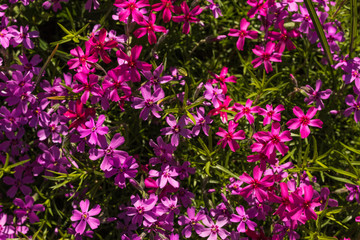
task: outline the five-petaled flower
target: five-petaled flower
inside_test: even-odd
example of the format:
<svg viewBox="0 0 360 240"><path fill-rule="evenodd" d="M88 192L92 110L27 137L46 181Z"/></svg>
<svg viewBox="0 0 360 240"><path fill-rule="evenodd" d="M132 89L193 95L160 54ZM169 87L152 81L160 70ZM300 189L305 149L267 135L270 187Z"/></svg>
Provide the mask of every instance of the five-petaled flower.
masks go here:
<svg viewBox="0 0 360 240"><path fill-rule="evenodd" d="M287 125L289 129L296 129L300 127L300 130L301 138L306 138L309 136L310 132L309 126L318 127L318 128L322 128L323 123L321 120L317 119L312 119L315 115L317 111L316 107L311 107L305 116L304 112L297 106L296 105L293 109L294 114L299 118L295 119L292 119L287 122Z"/></svg>
<svg viewBox="0 0 360 240"><path fill-rule="evenodd" d="M218 132L215 134L223 138L218 141L217 145L220 145L221 143L222 148L226 148L225 147L228 143L230 148L234 153L237 149L241 148L235 140L241 140L245 139L245 132L242 130L235 132L236 128L239 125L233 121L231 121L229 122L228 131L224 130L223 128L219 127L219 132Z"/></svg>
<svg viewBox="0 0 360 240"><path fill-rule="evenodd" d="M90 210L89 209L90 202L88 199L84 199L86 200L80 201L80 207L81 211L75 209L72 213L71 221L80 221L77 225L75 229L76 233L79 233L81 236L84 232L87 224L89 225L91 229L96 229L100 225L100 221L97 218L91 217L97 215L101 212L101 208L100 205L96 205L95 207Z"/></svg>

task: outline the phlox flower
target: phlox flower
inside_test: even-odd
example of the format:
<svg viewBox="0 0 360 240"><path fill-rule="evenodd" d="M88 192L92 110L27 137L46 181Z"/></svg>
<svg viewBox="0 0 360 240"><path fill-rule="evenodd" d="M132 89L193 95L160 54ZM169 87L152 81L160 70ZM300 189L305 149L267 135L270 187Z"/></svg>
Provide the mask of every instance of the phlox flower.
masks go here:
<svg viewBox="0 0 360 240"><path fill-rule="evenodd" d="M26 25L25 27L21 26L20 27L20 31L16 31L16 30L12 32L13 36L12 41L14 47L22 43L25 48L28 49L32 49L34 48L34 44L31 40L31 38L38 38L39 36L39 32L37 31L28 32L29 30L29 26Z"/></svg>
<svg viewBox="0 0 360 240"><path fill-rule="evenodd" d="M141 13L141 8L147 7L150 6L148 0L115 0L114 6L121 8L122 8L121 12L119 14L119 21L125 22L126 19L131 15L132 19L139 23L144 20L144 16L142 12Z"/></svg>
<svg viewBox="0 0 360 240"><path fill-rule="evenodd" d="M78 46L74 49L70 50L70 54L76 58L71 59L66 63L69 65L69 69L73 69L79 67L80 65L88 69L90 69L93 63L97 62L98 60L96 53L90 54L91 46L91 45L88 40L85 43L85 54L84 51L80 48L82 47Z"/></svg>
<svg viewBox="0 0 360 240"><path fill-rule="evenodd" d="M125 183L126 178L131 179L136 177L137 169L139 166L134 158L126 154L125 156L123 155L118 155L114 157L110 158L109 163L112 167L109 171L105 170L105 178L109 178L115 175L114 184L120 188L122 189L126 187L126 181Z"/></svg>
<svg viewBox="0 0 360 240"><path fill-rule="evenodd" d="M227 67L223 67L219 75L213 73L209 73L215 78L208 81L212 84L220 83L220 86L223 91L223 94L225 94L227 93L227 89L226 82L231 82L236 83L236 78L235 76L231 76L227 77L226 76L228 72L228 68Z"/></svg>
<svg viewBox="0 0 360 240"><path fill-rule="evenodd" d="M235 115L234 119L235 123L237 121L245 115L250 124L253 124L254 122L254 115L253 117L252 113L258 113L259 106L251 107L251 106L253 102L252 100L248 99L244 107L242 104L236 103L234 104L233 109L234 109L239 112Z"/></svg>
<svg viewBox="0 0 360 240"><path fill-rule="evenodd" d="M225 100L225 96L222 89L218 89L218 87L217 86L213 87L211 83L209 83L209 82L205 84L205 89L204 95L205 99L210 100L211 100L215 108L217 108L220 106L220 102L221 102Z"/></svg>
<svg viewBox="0 0 360 240"><path fill-rule="evenodd" d="M157 221L157 215L154 210L155 210L155 206L158 200L158 196L153 194L151 194L148 199L140 199L139 195L135 196L131 196L131 200L133 207L128 207L127 210L126 215L132 217L131 223L134 224L141 225L144 219L145 218L149 223L153 223Z"/></svg>
<svg viewBox="0 0 360 240"><path fill-rule="evenodd" d="M47 0L49 1L45 1L42 5L43 8L47 10L52 6L53 11L56 12L57 12L57 11L62 9L61 2L66 2L66 3L70 0Z"/></svg>
<svg viewBox="0 0 360 240"><path fill-rule="evenodd" d="M239 37L237 42L236 45L238 49L238 50L242 51L244 46L245 40L245 38L251 39L255 39L258 37L258 33L255 31L247 30L250 24L245 18L243 18L240 23L240 30L234 29L230 29L228 36L237 37Z"/></svg>
<svg viewBox="0 0 360 240"><path fill-rule="evenodd" d="M156 181L157 185L161 188L164 188L166 185L168 183L175 188L179 188L179 182L174 179L173 177L175 177L179 175L176 168L169 165L163 165L160 172L155 170L150 170L149 175L151 177L158 177L158 179Z"/></svg>
<svg viewBox="0 0 360 240"><path fill-rule="evenodd" d="M148 161L153 165L160 163L164 163L169 162L173 160L173 153L176 149L176 147L171 144L166 144L160 135L156 138L157 144L151 139L150 138L149 144L152 148L153 147L154 152L157 157L153 158L152 158Z"/></svg>
<svg viewBox="0 0 360 240"><path fill-rule="evenodd" d="M212 116L220 114L220 118L223 123L227 123L228 119L228 113L220 110L230 110L233 108L228 106L232 100L230 97L230 96L227 95L224 101L219 103L221 104L218 106L220 107L210 110L211 111L207 114Z"/></svg>
<svg viewBox="0 0 360 240"><path fill-rule="evenodd" d="M96 205L93 209L89 210L90 201L87 199L85 200L80 201L80 207L81 211L75 209L72 213L71 221L80 221L77 225L75 229L76 233L79 233L81 236L84 232L87 224L89 225L91 229L96 229L100 225L100 221L92 216L98 215L101 211L100 205Z"/></svg>
<svg viewBox="0 0 360 240"><path fill-rule="evenodd" d="M40 211L45 211L45 207L41 204L35 204L34 206L34 199L30 195L26 195L25 198L25 203L22 199L18 198L14 199L13 204L21 208L19 209L14 210L14 212L18 218L20 218L24 216L27 216L29 219L30 223L40 222L39 221L39 217L34 213Z"/></svg>
<svg viewBox="0 0 360 240"><path fill-rule="evenodd" d="M321 204L319 208L320 212L321 211L325 209L326 202L328 207L337 207L338 205L338 201L334 199L329 198L330 192L330 191L327 187L323 187L325 188L322 188L320 194L319 193L315 191L315 196L316 198L313 200ZM317 195L318 197L316 197Z"/></svg>
<svg viewBox="0 0 360 240"><path fill-rule="evenodd" d="M242 130L235 132L236 128L238 125L238 123L233 122L235 121L230 121L228 127L228 131L224 130L223 128L219 127L219 132L218 132L215 134L219 136L223 138L222 139L218 141L217 145L221 145L222 148L225 148L227 144L228 144L230 148L234 153L237 149L241 148L235 140L241 140L245 139L245 132Z"/></svg>
<svg viewBox="0 0 360 240"><path fill-rule="evenodd" d="M156 3L152 5L152 10L158 12L163 10L163 15L162 13L163 21L166 23L170 21L172 17L172 13L174 13L174 7L171 0L161 0L161 2L160 3Z"/></svg>
<svg viewBox="0 0 360 240"><path fill-rule="evenodd" d="M64 116L70 119L74 119L70 125L69 128L70 131L72 128L76 128L80 125L84 124L88 117L90 116L94 117L95 113L95 109L91 108L88 108L84 109L84 107L83 103L79 100L77 100L75 105L73 109L68 109L64 114Z"/></svg>
<svg viewBox="0 0 360 240"><path fill-rule="evenodd" d="M90 54L94 54L95 53L98 55L100 55L101 59L107 64L111 62L111 60L106 50L108 50L117 47L118 45L117 41L113 40L106 41L106 37L107 33L106 29L102 28L99 33L99 36L97 37L94 36L90 38L88 42L92 47Z"/></svg>
<svg viewBox="0 0 360 240"><path fill-rule="evenodd" d="M121 90L126 96L130 96L131 94L131 88L127 85L126 80L123 75L121 70L117 68L109 71L102 84L103 89L105 90L110 89L110 100L117 102L121 99L119 95L119 90Z"/></svg>
<svg viewBox="0 0 360 240"><path fill-rule="evenodd" d="M142 21L138 23L140 25L145 27L141 28L140 28L134 31L134 33L133 33L135 37L140 38L144 36L146 34L148 34L148 40L151 45L156 43L157 42L157 38L156 37L155 32L161 32L166 33L166 28L162 26L155 25L156 17L156 15L152 13L150 13L148 22Z"/></svg>
<svg viewBox="0 0 360 240"><path fill-rule="evenodd" d="M324 90L325 91L320 91L321 85L322 85L322 81L320 79L316 81L315 90L309 85L306 85L307 90L305 90L305 91L308 96L308 97L304 99L304 102L308 104L308 105L314 102L315 100L316 104L316 108L317 110L321 110L324 108L324 104L322 100L323 99L328 99L330 96L332 92L330 89Z"/></svg>
<svg viewBox="0 0 360 240"><path fill-rule="evenodd" d="M187 116L185 115L181 116L181 117L178 122L177 122L175 117L171 114L170 114L166 117L166 121L170 127L166 127L161 129L161 134L164 135L172 135L171 139L171 143L174 147L179 145L179 137L180 135L187 138L191 138L191 130L184 128L187 124L186 125L186 120Z"/></svg>
<svg viewBox="0 0 360 240"><path fill-rule="evenodd" d="M196 121L196 125L193 127L192 132L194 136L198 136L200 133L200 129L202 129L205 135L208 136L208 133L210 129L210 125L213 121L210 117L209 115L205 115L205 111L203 107L199 107L196 111L197 115L194 115L194 117Z"/></svg>
<svg viewBox="0 0 360 240"><path fill-rule="evenodd" d="M278 40L278 43L276 44L275 51L280 52L278 53L283 53L286 47L288 51L290 51L296 49L295 45L294 45L290 39L291 38L295 38L299 36L301 34L295 30L294 29L289 31L285 29L284 24L284 20L281 20L278 25L280 30L280 32L275 32L271 31L269 32L269 36L272 41L277 40Z"/></svg>
<svg viewBox="0 0 360 240"><path fill-rule="evenodd" d="M315 127L322 128L323 123L321 120L317 119L312 119L315 115L317 111L316 107L311 107L308 111L306 115L303 112L299 107L295 106L293 109L294 114L299 118L295 119L291 119L286 123L289 129L296 129L300 127L300 130L301 138L306 138L310 135L310 130L309 126Z"/></svg>
<svg viewBox="0 0 360 240"><path fill-rule="evenodd" d="M313 28L313 24L311 18L305 5L301 6L300 7L300 14L298 13L293 14L293 22L299 22L301 23L299 29L299 31L305 33L305 34L309 33L309 29L312 28Z"/></svg>
<svg viewBox="0 0 360 240"><path fill-rule="evenodd" d="M182 226L186 225L182 231L182 235L186 238L190 238L192 234L192 229L194 229L197 234L199 234L203 231L204 227L204 226L199 223L200 221L204 220L206 216L202 210L200 210L195 216L195 207L190 207L188 208L187 209L187 214L188 216L183 215L179 217L178 223Z"/></svg>
<svg viewBox="0 0 360 240"><path fill-rule="evenodd" d="M80 72L76 74L74 78L79 82L81 83L74 86L73 91L74 92L76 93L83 92L83 93L80 99L83 104L87 104L86 103L90 96L90 93L94 95L95 96L99 96L100 92L100 89L98 83L98 76L94 74L88 75L82 72Z"/></svg>
<svg viewBox="0 0 360 240"><path fill-rule="evenodd" d="M207 216L202 220L203 224L208 228L204 228L199 234L200 237L208 237L208 240L213 240L217 239L218 234L220 238L223 239L227 238L230 234L227 230L223 229L222 227L228 223L228 222L227 218L218 218L217 222L215 224L213 221L210 217Z"/></svg>
<svg viewBox="0 0 360 240"><path fill-rule="evenodd" d="M247 16L250 18L254 18L257 13L258 13L262 16L266 16L267 14L268 5L268 1L264 2L264 0L248 0L247 3L249 5L253 7L248 11Z"/></svg>
<svg viewBox="0 0 360 240"><path fill-rule="evenodd" d="M263 63L265 68L267 74L268 73L274 70L272 68L271 62L281 62L281 53L278 53L274 52L275 48L275 43L270 41L266 43L266 48L262 47L263 46L256 45L254 49L252 49L253 53L260 57L255 59L251 62L255 68L259 67Z"/></svg>
<svg viewBox="0 0 360 240"><path fill-rule="evenodd" d="M313 198L314 191L312 186L310 185L306 186L306 185L303 187L304 191L304 197L301 196L294 192L290 195L292 195L292 200L291 205L292 203L292 209L289 213L289 217L293 220L298 220L301 216L303 213L305 216L306 220L312 219L316 220L317 219L317 215L314 210L314 208L321 205L321 204L316 202Z"/></svg>
<svg viewBox="0 0 360 240"><path fill-rule="evenodd" d="M274 184L274 180L272 176L265 176L261 179L263 172L260 168L259 166L255 166L253 170L253 178L246 173L246 172L242 174L239 178L244 182L250 184L240 190L239 194L244 197L247 198L251 196L253 193L259 202L263 202L268 199L268 192L267 194L268 187L272 186Z"/></svg>
<svg viewBox="0 0 360 240"><path fill-rule="evenodd" d="M240 222L237 228L237 231L240 232L246 232L246 227L247 225L250 230L254 231L257 224L249 219L249 216L245 211L244 207L240 205L239 207L236 207L236 212L239 214L232 214L230 221L235 223Z"/></svg>
<svg viewBox="0 0 360 240"><path fill-rule="evenodd" d="M149 80L142 86L151 86L155 89L159 88L161 85L162 84L166 83L172 80L173 78L172 76L168 75L161 76L162 73L164 69L164 65L161 63L153 72L153 73L150 71L142 71L142 73L147 80Z"/></svg>
<svg viewBox="0 0 360 240"><path fill-rule="evenodd" d="M144 98L135 97L133 98L133 102L132 107L136 109L141 109L142 107L142 110L139 117L143 119L144 121L147 120L150 112L157 118L161 117L158 111L162 111L161 107L156 104L157 102L165 97L165 95L164 91L160 87L156 89L155 90L153 94L151 94L151 87L149 86L144 86L140 88L140 90L143 97Z"/></svg>
<svg viewBox="0 0 360 240"><path fill-rule="evenodd" d="M195 7L190 11L188 5L186 1L183 1L181 4L181 8L178 7L174 9L177 13L181 13L181 11L184 15L179 16L175 16L171 19L175 22L184 22L183 27L182 33L187 34L190 32L190 23L196 23L201 21L193 16L199 15L202 11L203 9L198 5Z"/></svg>
<svg viewBox="0 0 360 240"><path fill-rule="evenodd" d="M80 134L80 138L84 138L90 135L89 142L91 144L99 144L99 136L102 136L108 133L109 129L107 126L102 126L102 125L106 118L105 115L100 115L96 124L93 118L89 118L91 119L85 123L86 128L81 127L83 126L79 126L78 129L77 129Z"/></svg>
<svg viewBox="0 0 360 240"><path fill-rule="evenodd" d="M25 185L26 184L30 184L34 182L32 175L29 175L25 172L23 168L17 168L14 174L14 178L12 177L6 176L3 178L3 182L8 185L9 185L13 186L7 191L6 195L11 198L14 198L19 189L21 190L21 191L24 195L28 195L32 192L31 188Z"/></svg>
<svg viewBox="0 0 360 240"><path fill-rule="evenodd" d="M264 116L265 116L263 123L264 126L270 124L271 122L271 120L280 122L281 120L281 114L280 112L285 110L284 106L280 104L274 109L272 105L266 105L266 110L262 108L259 108L258 110L258 114Z"/></svg>

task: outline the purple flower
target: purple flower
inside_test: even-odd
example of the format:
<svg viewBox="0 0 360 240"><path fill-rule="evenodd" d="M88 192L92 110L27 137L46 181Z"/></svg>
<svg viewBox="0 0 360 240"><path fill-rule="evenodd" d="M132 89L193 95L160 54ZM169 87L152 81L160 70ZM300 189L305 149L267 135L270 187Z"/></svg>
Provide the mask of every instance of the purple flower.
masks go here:
<svg viewBox="0 0 360 240"><path fill-rule="evenodd" d="M99 135L102 136L108 133L109 129L107 126L105 126L103 127L102 125L106 118L105 115L100 115L96 124L95 123L93 118L90 118L90 120L84 124L88 128L84 128L80 126L78 128L78 132L80 133L80 137L83 138L88 137L86 136L90 135L89 142L91 144L99 144L100 146L99 139Z"/></svg>
<svg viewBox="0 0 360 240"><path fill-rule="evenodd" d="M0 213L0 239L4 239L5 240L9 238L12 238L12 236L15 232L15 230L14 226L8 225L7 224L7 219L8 215L4 213Z"/></svg>
<svg viewBox="0 0 360 240"><path fill-rule="evenodd" d="M70 0L47 0L49 1L45 1L42 6L47 10L52 6L53 11L56 12L57 12L57 11L62 9L61 2L66 2L66 3Z"/></svg>
<svg viewBox="0 0 360 240"><path fill-rule="evenodd" d="M196 119L196 124L193 128L192 130L192 134L197 137L200 133L200 129L202 129L205 135L208 136L208 133L210 128L209 123L210 125L213 121L210 117L209 115L205 115L205 111L203 107L200 107L196 109L197 115L194 115L195 121Z"/></svg>
<svg viewBox="0 0 360 240"><path fill-rule="evenodd" d="M154 157L149 160L149 164L150 163L153 165L160 163L167 163L173 161L173 154L176 149L176 147L170 144L166 144L163 140L161 136L158 136L156 140L157 141L157 145L152 139L149 141L149 145L154 148L154 152L157 157Z"/></svg>
<svg viewBox="0 0 360 240"><path fill-rule="evenodd" d="M160 188L164 188L166 185L168 183L175 188L179 188L179 182L174 179L173 177L175 177L179 175L176 168L169 165L163 166L165 165L163 165L160 172L152 169L152 170L149 171L149 176L152 177L158 177L158 180L157 178L156 182L159 187Z"/></svg>
<svg viewBox="0 0 360 240"><path fill-rule="evenodd" d="M186 238L190 238L192 234L192 229L194 229L197 234L199 234L203 231L204 227L204 226L199 223L200 221L204 220L206 216L202 210L200 210L195 216L195 207L189 207L191 208L187 208L187 215L189 216L182 215L180 216L178 221L179 225L183 226L186 225L182 231L182 235Z"/></svg>
<svg viewBox="0 0 360 240"><path fill-rule="evenodd" d="M91 93L95 96L99 96L100 88L99 90L98 81L98 76L93 74L89 75L89 81L88 79L88 75L82 72L80 72L75 75L74 79L75 79L81 83L74 86L73 91L74 93L78 93L84 91L81 97L81 101L83 104L87 104L86 103L89 98Z"/></svg>
<svg viewBox="0 0 360 240"><path fill-rule="evenodd" d="M51 120L47 122L41 122L40 125L44 129L40 129L37 133L37 137L38 136L40 141L45 141L50 135L51 133L52 137L52 142L55 143L61 143L62 139L60 134L65 135L67 134L67 126L63 124L59 124L60 119L58 115L59 114L53 113L51 117Z"/></svg>
<svg viewBox="0 0 360 240"><path fill-rule="evenodd" d="M177 122L175 117L171 114L169 114L166 119L166 121L170 127L166 127L162 129L161 130L161 134L164 135L172 135L171 140L171 144L174 146L178 146L179 144L179 135L189 138L191 137L191 131L188 129L183 128L186 126L186 115L184 115L180 118L178 122Z"/></svg>
<svg viewBox="0 0 360 240"><path fill-rule="evenodd" d="M110 94L110 100L115 101L113 102L117 102L122 98L120 98L118 90L120 90L127 96L131 95L131 89L126 83L126 81L123 76L121 71L118 69L113 69L109 71L108 70L108 74L105 78L102 84L102 86L104 90L111 89Z"/></svg>
<svg viewBox="0 0 360 240"><path fill-rule="evenodd" d="M141 225L143 222L144 217L149 223L153 223L157 221L157 216L158 215L153 212L155 210L155 206L158 200L158 196L153 194L152 193L148 199L140 199L139 195L135 196L131 196L131 201L134 207L128 207L126 212L127 216L131 216L132 218L132 224L136 224Z"/></svg>
<svg viewBox="0 0 360 240"><path fill-rule="evenodd" d="M171 17L174 22L184 22L183 26L182 33L187 34L189 34L190 30L190 23L196 23L201 21L193 16L199 15L202 11L203 10L199 5L195 6L190 12L188 5L186 1L184 1L181 3L181 7L175 7L175 12L177 13L181 13L181 12L185 15Z"/></svg>
<svg viewBox="0 0 360 240"><path fill-rule="evenodd" d="M313 200L321 204L319 208L320 212L321 211L325 209L326 202L328 206L329 207L337 207L338 205L338 201L334 199L329 199L330 191L327 187L325 187L321 189L320 196ZM316 194L314 195L318 195L317 191Z"/></svg>
<svg viewBox="0 0 360 240"><path fill-rule="evenodd" d="M253 231L254 231L257 224L249 219L249 215L245 212L244 207L240 205L239 207L236 207L236 210L239 215L233 214L232 215L230 221L233 222L240 222L237 228L237 231L240 232L246 232L246 224L250 230Z"/></svg>
<svg viewBox="0 0 360 240"><path fill-rule="evenodd" d="M113 157L109 160L109 164L112 166L111 170L105 170L105 177L109 178L115 175L114 184L120 188L125 188L126 186L125 179L128 178L134 178L136 177L137 169L139 166L136 162L136 161L133 157L129 156L117 155L119 156Z"/></svg>
<svg viewBox="0 0 360 240"><path fill-rule="evenodd" d="M321 120L317 119L312 119L316 114L317 110L315 107L311 107L308 111L306 115L304 113L299 107L295 106L293 109L294 114L299 118L295 119L291 119L286 123L289 129L296 129L300 127L300 130L301 138L306 138L308 137L310 133L310 128L307 126L322 128L323 123Z"/></svg>
<svg viewBox="0 0 360 240"><path fill-rule="evenodd" d="M23 46L27 49L32 49L34 48L34 44L31 40L30 38L35 38L39 37L39 32L36 31L28 32L29 28L30 27L26 25L25 27L21 26L20 27L20 31L14 31L13 34L13 46L15 47L20 44L23 43Z"/></svg>
<svg viewBox="0 0 360 240"><path fill-rule="evenodd" d="M168 82L172 80L173 78L172 76L168 75L162 76L161 78L162 71L163 73L164 67L162 63L153 71L153 73L150 72L152 71L143 71L142 73L147 80L149 80L142 86L153 86L154 88L155 89L160 88L160 84L163 84Z"/></svg>
<svg viewBox="0 0 360 240"><path fill-rule="evenodd" d="M89 209L90 201L87 199L84 200L80 202L80 207L81 211L75 209L72 213L71 221L80 221L77 225L75 229L76 233L79 233L81 236L84 232L87 224L89 225L91 229L96 229L100 225L100 221L92 216L98 215L101 211L100 205L96 205L95 207L90 210Z"/></svg>
<svg viewBox="0 0 360 240"><path fill-rule="evenodd" d="M87 0L86 4L85 5L85 9L89 11L90 13L92 9L95 10L97 10L99 8L100 4L98 1L99 0Z"/></svg>
<svg viewBox="0 0 360 240"><path fill-rule="evenodd" d="M299 31L307 34L308 33L310 28L313 28L313 24L311 18L305 5L304 6L300 6L300 10L301 14L297 13L293 14L293 21L296 22L300 22L301 24L299 28Z"/></svg>
<svg viewBox="0 0 360 240"><path fill-rule="evenodd" d="M37 54L33 56L31 60L29 61L25 54L19 56L19 59L22 64L23 65L19 65L15 64L10 67L25 73L30 72L33 74L38 75L40 71L41 68L39 67L34 67L37 65L42 61L41 56Z"/></svg>
<svg viewBox="0 0 360 240"><path fill-rule="evenodd" d="M305 98L304 102L308 104L308 105L316 101L316 108L317 110L321 110L325 107L324 106L322 99L328 99L330 96L332 92L330 89L328 89L324 91L320 91L321 85L322 85L322 81L320 79L316 81L316 85L315 91L311 86L307 85L306 86L308 89L305 91L308 96L309 97Z"/></svg>
<svg viewBox="0 0 360 240"><path fill-rule="evenodd" d="M103 148L99 149L94 148L90 150L90 154L89 158L94 161L104 156L104 158L100 166L100 167L103 171L111 169L111 165L109 161L112 158L116 158L122 156L127 156L126 152L120 150L116 150L119 146L123 144L125 141L124 137L122 137L120 133L116 133L113 137L109 145L106 140L107 139L99 139L100 141L100 146Z"/></svg>
<svg viewBox="0 0 360 240"><path fill-rule="evenodd" d="M167 214L165 220L165 221L169 222L173 222L174 220L174 214L178 215L180 213L180 209L178 208L182 205L178 205L178 198L175 196L171 196L170 198L166 197L163 197L160 204L158 204L156 212L162 216L164 216L164 214Z"/></svg>
<svg viewBox="0 0 360 240"><path fill-rule="evenodd" d="M219 235L221 239L224 239L230 235L230 233L226 230L222 228L222 227L228 223L228 222L227 218L218 218L216 225L210 217L206 216L202 221L204 225L208 227L209 228L204 228L199 234L200 237L208 237L208 240L216 240L218 236Z"/></svg>
<svg viewBox="0 0 360 240"><path fill-rule="evenodd" d="M141 117L144 121L147 120L150 112L157 118L161 117L159 113L156 111L162 111L162 109L156 104L157 102L165 97L165 94L162 88L155 88L153 94L151 94L151 87L149 86L144 86L140 88L140 89L143 99L138 97L134 97L132 107L136 109L140 109L143 108L143 109L140 113L140 119Z"/></svg>
<svg viewBox="0 0 360 240"><path fill-rule="evenodd" d="M25 185L25 184L29 184L34 182L34 180L32 176L27 174L24 172L24 168L17 168L17 169L14 174L14 178L7 176L4 177L3 182L8 185L12 185L12 186L7 192L7 196L8 196L13 199L20 187L21 192L25 195L29 195L32 191L31 188Z"/></svg>
<svg viewBox="0 0 360 240"><path fill-rule="evenodd" d="M25 202L21 199L18 198L14 199L13 204L21 208L19 209L14 210L14 212L17 216L19 218L26 216L29 218L31 224L32 223L39 222L39 219L35 212L40 211L45 211L45 207L41 204L35 204L34 206L34 200L31 196L27 195L25 197Z"/></svg>
<svg viewBox="0 0 360 240"><path fill-rule="evenodd" d="M354 197L359 204L360 202L360 187L359 185L345 184L345 188L346 187L349 192L350 190L350 192L346 199L348 201L353 201L354 199Z"/></svg>
<svg viewBox="0 0 360 240"><path fill-rule="evenodd" d="M228 131L224 130L223 128L219 127L219 132L218 132L215 134L223 138L218 141L217 145L220 145L221 143L222 148L225 148L227 144L229 145L230 149L234 152L241 147L239 145L235 140L241 140L245 139L245 132L242 130L235 132L236 128L238 125L238 123L233 122L235 121L230 121L228 125Z"/></svg>
<svg viewBox="0 0 360 240"><path fill-rule="evenodd" d="M214 107L217 108L220 106L221 102L225 101L225 95L223 94L223 90L218 88L217 86L213 87L211 83L210 84L209 82L205 84L206 91L205 89L204 95L205 99L213 101L212 102Z"/></svg>
<svg viewBox="0 0 360 240"><path fill-rule="evenodd" d="M85 69L90 69L94 63L98 62L98 58L96 54L94 52L91 56L90 52L91 48L91 44L87 40L85 43L85 54L83 51L80 46L78 46L74 49L70 50L70 54L76 58L71 59L66 63L69 65L69 69L73 69L78 68L81 64L81 66L87 68Z"/></svg>
<svg viewBox="0 0 360 240"><path fill-rule="evenodd" d="M214 18L218 18L219 16L223 16L221 12L221 9L220 9L218 4L215 4L213 0L208 0L206 1L210 3L211 4L206 7L206 8L211 10L213 14Z"/></svg>

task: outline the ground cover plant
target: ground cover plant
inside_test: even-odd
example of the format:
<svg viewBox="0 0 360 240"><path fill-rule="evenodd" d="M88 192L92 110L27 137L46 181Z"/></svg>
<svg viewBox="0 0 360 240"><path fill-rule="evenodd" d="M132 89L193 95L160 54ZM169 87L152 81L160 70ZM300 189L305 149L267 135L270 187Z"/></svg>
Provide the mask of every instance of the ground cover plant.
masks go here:
<svg viewBox="0 0 360 240"><path fill-rule="evenodd" d="M358 2L354 0L247 0L196 0L192 1L170 0L3 0L0 6L0 130L0 239L188 239L320 239L360 239L360 159L359 129L360 113L360 76Z"/></svg>

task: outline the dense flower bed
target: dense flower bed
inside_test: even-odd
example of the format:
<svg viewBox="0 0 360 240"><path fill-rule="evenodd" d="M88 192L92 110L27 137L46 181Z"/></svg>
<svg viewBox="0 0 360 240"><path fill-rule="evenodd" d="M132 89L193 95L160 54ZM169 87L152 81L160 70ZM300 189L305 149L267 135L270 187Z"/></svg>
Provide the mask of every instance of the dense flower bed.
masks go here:
<svg viewBox="0 0 360 240"><path fill-rule="evenodd" d="M0 4L0 100L0 178L2 182L0 200L0 239L16 238L31 239L200 239L344 239L359 239L360 203L359 139L360 103L360 67L357 12L360 7L356 0L333 2L326 0L250 0L246 1L216 0L173 1L129 0L8 0Z"/></svg>

